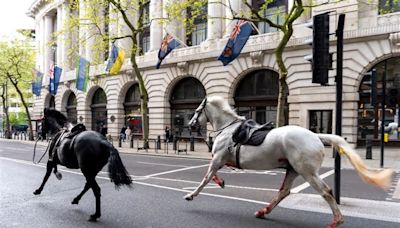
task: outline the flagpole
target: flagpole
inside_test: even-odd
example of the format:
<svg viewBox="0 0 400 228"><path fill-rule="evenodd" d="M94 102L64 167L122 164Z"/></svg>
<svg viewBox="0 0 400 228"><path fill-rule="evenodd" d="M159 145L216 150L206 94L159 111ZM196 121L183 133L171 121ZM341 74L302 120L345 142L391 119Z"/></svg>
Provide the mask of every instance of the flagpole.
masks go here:
<svg viewBox="0 0 400 228"><path fill-rule="evenodd" d="M181 44L185 47L188 47L184 42L177 38L177 36L175 34L168 32L164 27L164 31L168 34L169 34L173 35L174 39L175 39Z"/></svg>
<svg viewBox="0 0 400 228"><path fill-rule="evenodd" d="M257 35L262 34L259 30L257 26L252 22L250 22L252 26L258 33L259 34Z"/></svg>

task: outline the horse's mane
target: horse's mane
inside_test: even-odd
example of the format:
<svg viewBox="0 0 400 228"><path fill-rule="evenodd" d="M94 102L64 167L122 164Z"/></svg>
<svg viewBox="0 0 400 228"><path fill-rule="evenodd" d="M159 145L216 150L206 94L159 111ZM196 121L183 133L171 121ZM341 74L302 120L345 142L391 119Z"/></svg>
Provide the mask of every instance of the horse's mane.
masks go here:
<svg viewBox="0 0 400 228"><path fill-rule="evenodd" d="M66 116L62 113L56 110L52 109L45 108L44 111L44 116L47 117L55 119L59 125L60 124L62 127L66 122L67 124L68 120Z"/></svg>
<svg viewBox="0 0 400 228"><path fill-rule="evenodd" d="M211 97L207 97L207 102L221 109L221 111L236 118L245 120L245 117L241 116L238 115L235 111L229 104L227 100L219 96L209 96Z"/></svg>

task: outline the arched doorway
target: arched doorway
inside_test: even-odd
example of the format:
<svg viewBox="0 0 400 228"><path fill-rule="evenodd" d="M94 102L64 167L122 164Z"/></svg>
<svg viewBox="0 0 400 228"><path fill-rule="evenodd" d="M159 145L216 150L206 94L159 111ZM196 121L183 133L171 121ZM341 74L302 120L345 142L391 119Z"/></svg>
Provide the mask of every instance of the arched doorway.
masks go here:
<svg viewBox="0 0 400 228"><path fill-rule="evenodd" d="M130 128L134 136L141 136L142 134L142 118L140 106L141 104L140 98L139 85L137 84L133 84L129 89L126 94L124 104L123 102L125 114L125 122L126 126Z"/></svg>
<svg viewBox="0 0 400 228"><path fill-rule="evenodd" d="M72 123L72 124L76 124L77 122L77 102L75 94L72 91L68 97L66 109L68 121Z"/></svg>
<svg viewBox="0 0 400 228"><path fill-rule="evenodd" d="M359 145L364 145L366 138L370 138L377 144L379 143L381 136L380 127L380 123L382 119L382 110L383 92L385 89L385 119L384 124L386 133L388 133L389 144L396 145L400 145L400 135L398 129L392 129L388 126L397 123L397 127L400 120L400 67L399 65L400 57L395 57L383 61L377 64L369 70L376 69L376 91L377 95L375 104L372 103L371 94L372 85L371 74L364 75L359 88L359 96L360 98L358 106L358 130L357 141ZM384 81L384 77L387 79Z"/></svg>
<svg viewBox="0 0 400 228"><path fill-rule="evenodd" d="M279 74L270 70L258 70L249 73L239 82L234 95L235 104L238 114L244 116L248 119L253 119L260 124L263 124L271 121L275 123L276 121L279 90ZM286 123L287 121L287 113L286 116Z"/></svg>
<svg viewBox="0 0 400 228"><path fill-rule="evenodd" d="M107 111L106 107L107 103L107 98L105 93L103 89L99 88L95 91L95 92L92 99L91 109L92 113L92 130L94 130L100 132L105 135L106 133L107 135Z"/></svg>
<svg viewBox="0 0 400 228"><path fill-rule="evenodd" d="M55 109L55 96L53 95L51 95L49 100L49 104L48 108L51 109Z"/></svg>
<svg viewBox="0 0 400 228"><path fill-rule="evenodd" d="M206 94L205 90L203 86L200 81L195 78L191 77L187 77L178 82L174 88L170 99L171 109L171 125L172 134L176 135L180 137L191 137L192 135L196 138L206 138L206 125L202 126L197 132L192 132L186 127L188 123L193 115L196 108L200 105L201 101L205 98Z"/></svg>

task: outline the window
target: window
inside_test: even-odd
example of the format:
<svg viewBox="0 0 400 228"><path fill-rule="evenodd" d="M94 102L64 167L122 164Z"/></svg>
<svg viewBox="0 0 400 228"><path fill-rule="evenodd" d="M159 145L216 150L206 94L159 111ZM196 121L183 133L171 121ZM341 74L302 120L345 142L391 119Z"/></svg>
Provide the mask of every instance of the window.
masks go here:
<svg viewBox="0 0 400 228"><path fill-rule="evenodd" d="M141 6L141 10L143 27L143 32L141 32L139 36L140 38L140 44L139 42L140 50L140 55L142 55L150 50L150 10L149 8L150 4L148 1L147 3Z"/></svg>
<svg viewBox="0 0 400 228"><path fill-rule="evenodd" d="M287 10L287 0L275 0L268 4L267 8L263 10L263 11L259 13L264 17L270 19L273 23L278 24L283 24ZM258 28L261 33L267 33L274 32L278 31L278 29L274 27L269 26L269 24L265 22L258 22L257 25ZM261 10L261 7L264 3L264 1L257 0L253 0L252 3L252 7L258 10Z"/></svg>
<svg viewBox="0 0 400 228"><path fill-rule="evenodd" d="M331 134L332 132L332 110L310 110L309 113L309 128L312 132L317 133L322 133Z"/></svg>
<svg viewBox="0 0 400 228"><path fill-rule="evenodd" d="M190 18L195 17L194 21L193 22L193 27L188 27L187 44L189 46L194 46L199 45L199 44L207 39L207 13L208 9L207 4L204 4L201 9L200 12L196 12L190 8L187 11L187 18Z"/></svg>
<svg viewBox="0 0 400 228"><path fill-rule="evenodd" d="M395 12L399 12L400 10L400 1L396 0L379 0L379 14L381 15Z"/></svg>

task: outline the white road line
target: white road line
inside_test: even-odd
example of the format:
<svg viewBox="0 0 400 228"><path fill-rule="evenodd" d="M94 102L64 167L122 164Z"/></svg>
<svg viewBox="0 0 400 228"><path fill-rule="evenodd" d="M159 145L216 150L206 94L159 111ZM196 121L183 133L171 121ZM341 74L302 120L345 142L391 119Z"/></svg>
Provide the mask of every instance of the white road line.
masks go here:
<svg viewBox="0 0 400 228"><path fill-rule="evenodd" d="M176 167L190 167L192 166L180 165L174 165L162 163L157 163L147 162L143 162L137 161L136 163L144 164L155 165L161 166Z"/></svg>
<svg viewBox="0 0 400 228"><path fill-rule="evenodd" d="M309 187L311 185L307 182L304 183L296 187L291 189L291 193L298 193L305 189ZM334 172L334 170L331 170L321 175L320 176L321 179L323 179L333 174Z"/></svg>
<svg viewBox="0 0 400 228"><path fill-rule="evenodd" d="M400 180L399 180L395 189L394 194L393 192L393 197L392 198L396 199L400 199Z"/></svg>
<svg viewBox="0 0 400 228"><path fill-rule="evenodd" d="M205 167L209 166L209 164L205 164L205 165L194 166L182 168L180 169L172 170L159 173L152 174L150 175L145 176L147 177L151 177L163 175L172 173L179 172L187 170L194 169L198 168Z"/></svg>
<svg viewBox="0 0 400 228"><path fill-rule="evenodd" d="M205 186L204 189L217 189L221 187L218 186ZM198 187L185 187L181 189L188 190L193 190L197 188Z"/></svg>

